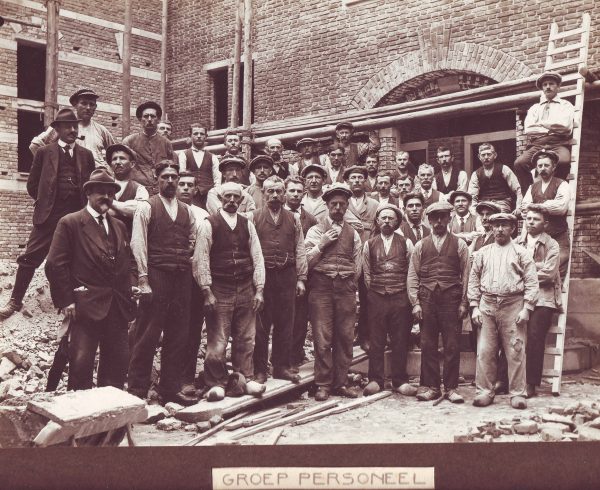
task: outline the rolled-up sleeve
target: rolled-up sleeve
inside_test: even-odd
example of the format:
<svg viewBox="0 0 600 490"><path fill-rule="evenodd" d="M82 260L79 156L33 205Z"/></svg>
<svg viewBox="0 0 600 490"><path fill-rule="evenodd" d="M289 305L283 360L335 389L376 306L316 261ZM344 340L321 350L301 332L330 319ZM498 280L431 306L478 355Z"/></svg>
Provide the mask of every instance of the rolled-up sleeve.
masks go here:
<svg viewBox="0 0 600 490"><path fill-rule="evenodd" d="M458 239L458 252L461 269L462 284L463 288L462 301L463 306L467 307L468 305L467 292L468 288L469 270L470 265L469 260L469 250L467 244L462 239Z"/></svg>
<svg viewBox="0 0 600 490"><path fill-rule="evenodd" d="M212 284L212 279L210 265L210 252L212 245L212 227L209 220L205 218L199 226L198 225L192 264L193 274L195 279L199 286L203 289L209 288Z"/></svg>
<svg viewBox="0 0 600 490"><path fill-rule="evenodd" d="M258 236L254 225L252 222L248 221L250 251L253 262L254 269L253 280L256 289L262 291L264 288L266 275L263 255Z"/></svg>
<svg viewBox="0 0 600 490"><path fill-rule="evenodd" d="M319 244L322 236L322 232L318 226L312 226L307 232L305 239L305 245L308 270L311 270L316 264L320 258L322 253L319 247Z"/></svg>
<svg viewBox="0 0 600 490"><path fill-rule="evenodd" d="M407 280L407 288L409 300L412 306L420 305L419 297L418 296L420 284L420 265L422 246L422 241L419 241L414 247L409 265Z"/></svg>
<svg viewBox="0 0 600 490"><path fill-rule="evenodd" d="M307 281L308 268L306 255L306 251L303 232L301 222L299 216L294 215L295 225L295 243L296 245L295 250L296 272L298 280Z"/></svg>
<svg viewBox="0 0 600 490"><path fill-rule="evenodd" d="M151 206L146 200L139 203L134 214L133 220L131 246L132 252L136 262L138 270L138 277L148 276L147 265L147 235L148 225L151 215Z"/></svg>
<svg viewBox="0 0 600 490"><path fill-rule="evenodd" d="M468 280L468 290L467 295L470 307L478 307L481 299L481 284L482 258L482 254L485 252L479 251L474 253Z"/></svg>

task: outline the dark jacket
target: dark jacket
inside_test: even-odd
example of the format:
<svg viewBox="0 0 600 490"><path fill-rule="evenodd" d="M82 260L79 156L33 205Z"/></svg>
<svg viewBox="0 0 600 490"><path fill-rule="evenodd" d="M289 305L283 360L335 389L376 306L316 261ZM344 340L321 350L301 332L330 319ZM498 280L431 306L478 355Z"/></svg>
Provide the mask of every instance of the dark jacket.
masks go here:
<svg viewBox="0 0 600 490"><path fill-rule="evenodd" d="M114 260L110 258L103 233L97 221L84 209L64 216L58 223L47 259L45 270L50 284L51 295L55 306L60 309L75 302L77 316L83 320L100 321L106 317L113 301L116 301L124 318L129 321L135 319L136 305L131 298L131 286L137 285L137 275L127 237L125 225L120 221L108 215L107 219L116 245ZM81 291L73 291L83 286L87 290Z"/></svg>
<svg viewBox="0 0 600 490"><path fill-rule="evenodd" d="M33 218L33 225L41 225L47 220L54 206L57 192L57 179L60 147L56 141L41 148L35 155L27 183L27 190L30 196L35 200ZM80 145L75 144L73 154L75 162L83 207L87 201L83 193L83 185L88 179L95 166L93 153Z"/></svg>

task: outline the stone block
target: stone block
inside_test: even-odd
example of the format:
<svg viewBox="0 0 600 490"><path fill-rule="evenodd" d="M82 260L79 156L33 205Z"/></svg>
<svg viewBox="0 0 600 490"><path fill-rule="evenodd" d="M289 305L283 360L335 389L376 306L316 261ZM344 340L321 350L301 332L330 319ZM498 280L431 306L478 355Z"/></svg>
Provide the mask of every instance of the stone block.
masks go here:
<svg viewBox="0 0 600 490"><path fill-rule="evenodd" d="M170 417L161 420L157 422L156 427L158 430L167 431L172 431L180 429L184 423L174 418Z"/></svg>
<svg viewBox="0 0 600 490"><path fill-rule="evenodd" d="M542 429L540 433L541 439L546 442L560 442L563 438L563 433L560 429L551 427L547 427Z"/></svg>
<svg viewBox="0 0 600 490"><path fill-rule="evenodd" d="M213 427L223 421L223 417L220 415L213 415L209 420L209 422L211 425Z"/></svg>
<svg viewBox="0 0 600 490"><path fill-rule="evenodd" d="M572 420L568 417L556 414L542 414L542 422L551 422L564 424L569 426L572 431L576 427Z"/></svg>
<svg viewBox="0 0 600 490"><path fill-rule="evenodd" d="M184 431L191 432L195 432L197 431L197 427L196 424L188 424L184 426Z"/></svg>
<svg viewBox="0 0 600 490"><path fill-rule="evenodd" d="M175 416L173 415L184 408L182 405L181 405L174 402L168 402L164 407L170 416Z"/></svg>
<svg viewBox="0 0 600 490"><path fill-rule="evenodd" d="M8 380L11 377L11 373L16 369L17 365L9 359L4 356L0 361L0 378L4 381Z"/></svg>
<svg viewBox="0 0 600 490"><path fill-rule="evenodd" d="M148 413L146 420L142 423L147 424L153 424L165 418L169 415L166 409L160 405L146 405L146 409Z"/></svg>
<svg viewBox="0 0 600 490"><path fill-rule="evenodd" d="M538 433L538 425L535 421L529 420L524 420L517 423L512 426L515 433L522 435L533 434Z"/></svg>
<svg viewBox="0 0 600 490"><path fill-rule="evenodd" d="M577 440L584 441L600 441L600 429L591 427L582 426L578 428L579 439Z"/></svg>
<svg viewBox="0 0 600 490"><path fill-rule="evenodd" d="M201 421L196 423L197 430L200 432L205 432L211 428L212 426L210 422L208 421Z"/></svg>
<svg viewBox="0 0 600 490"><path fill-rule="evenodd" d="M548 423L543 423L538 426L540 431L544 429L553 430L557 430L563 433L570 433L570 430L568 425L558 423L546 422Z"/></svg>

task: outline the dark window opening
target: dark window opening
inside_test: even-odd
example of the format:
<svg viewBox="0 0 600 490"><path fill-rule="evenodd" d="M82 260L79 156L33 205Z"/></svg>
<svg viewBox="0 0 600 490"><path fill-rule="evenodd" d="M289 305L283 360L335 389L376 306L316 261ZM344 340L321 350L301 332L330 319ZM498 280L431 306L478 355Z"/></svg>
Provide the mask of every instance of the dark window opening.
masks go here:
<svg viewBox="0 0 600 490"><path fill-rule="evenodd" d="M40 101L44 101L45 97L46 48L44 45L35 45L20 43L17 44L17 97L20 98Z"/></svg>
<svg viewBox="0 0 600 490"><path fill-rule="evenodd" d="M18 172L29 172L33 161L33 156L29 149L30 144L32 139L43 131L44 127L43 122L43 114L41 113L27 111L21 110L17 110L18 134Z"/></svg>
<svg viewBox="0 0 600 490"><path fill-rule="evenodd" d="M214 124L215 129L223 129L227 128L229 123L228 118L228 108L229 104L228 89L228 68L217 70L210 72L213 80Z"/></svg>

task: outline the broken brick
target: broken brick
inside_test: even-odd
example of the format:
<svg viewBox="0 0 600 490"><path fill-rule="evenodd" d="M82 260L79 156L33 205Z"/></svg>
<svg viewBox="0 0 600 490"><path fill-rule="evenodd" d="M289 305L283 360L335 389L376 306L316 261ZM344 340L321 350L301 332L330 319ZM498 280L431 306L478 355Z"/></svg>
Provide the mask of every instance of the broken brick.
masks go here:
<svg viewBox="0 0 600 490"><path fill-rule="evenodd" d="M538 426L536 422L531 420L525 420L520 422L513 425L514 432L521 435L534 434L538 432Z"/></svg>
<svg viewBox="0 0 600 490"><path fill-rule="evenodd" d="M563 432L557 428L548 427L543 429L542 429L540 434L543 441L548 442L557 442L563 440Z"/></svg>

